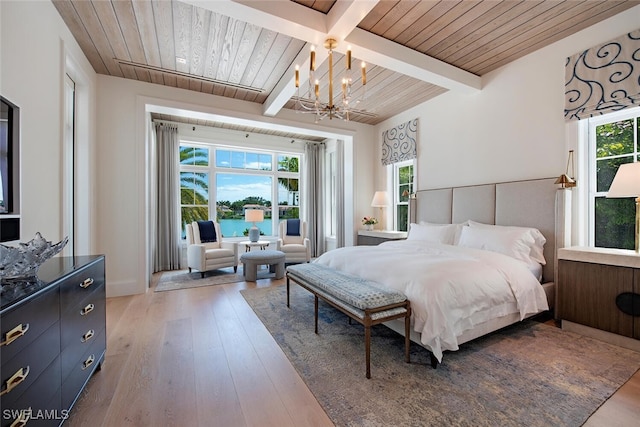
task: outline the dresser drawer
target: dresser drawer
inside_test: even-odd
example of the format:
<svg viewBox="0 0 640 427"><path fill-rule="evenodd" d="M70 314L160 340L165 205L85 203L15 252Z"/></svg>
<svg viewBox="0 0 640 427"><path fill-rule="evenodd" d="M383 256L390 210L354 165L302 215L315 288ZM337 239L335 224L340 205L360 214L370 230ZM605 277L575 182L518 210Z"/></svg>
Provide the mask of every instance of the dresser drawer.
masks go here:
<svg viewBox="0 0 640 427"><path fill-rule="evenodd" d="M2 398L2 427L9 426L20 416L20 412L31 409L31 419L28 420L27 426L58 426L68 413L61 411L60 366L59 358L56 358L41 374L31 386L15 401L11 403L6 403Z"/></svg>
<svg viewBox="0 0 640 427"><path fill-rule="evenodd" d="M104 269L105 267L103 258L85 268L81 269L70 276L60 283L60 303L61 315L70 310L77 308L80 302L92 294L101 290L101 288L104 295L105 278Z"/></svg>
<svg viewBox="0 0 640 427"><path fill-rule="evenodd" d="M83 338L90 330L94 330L94 335L105 327L106 319L106 303L104 285L96 292L94 292L86 298L78 303L75 308L64 313L61 317L61 349L63 350L72 345L77 345L81 343Z"/></svg>
<svg viewBox="0 0 640 427"><path fill-rule="evenodd" d="M12 336L17 338L10 343L0 347L0 361L8 360L12 358L21 351L54 323L59 319L59 292L56 286L55 288L47 291L41 295L4 313L0 325L1 335L0 340L4 342Z"/></svg>
<svg viewBox="0 0 640 427"><path fill-rule="evenodd" d="M76 359L76 362L69 367L69 373L62 383L62 407L66 409L70 408L88 380L97 367L102 362L106 348L106 329L103 329L94 339L90 346L82 355Z"/></svg>
<svg viewBox="0 0 640 427"><path fill-rule="evenodd" d="M13 388L1 397L2 408L6 407L14 402L21 397L23 393L30 388L40 375L59 354L60 346L60 337L59 324L57 322L48 329L35 341L24 349L21 353L9 360L2 360L2 365L0 369L0 376L2 383L2 390L6 390L9 383L16 384ZM21 368L24 379L21 381L13 375L20 374ZM60 369L58 368L58 375L60 375Z"/></svg>

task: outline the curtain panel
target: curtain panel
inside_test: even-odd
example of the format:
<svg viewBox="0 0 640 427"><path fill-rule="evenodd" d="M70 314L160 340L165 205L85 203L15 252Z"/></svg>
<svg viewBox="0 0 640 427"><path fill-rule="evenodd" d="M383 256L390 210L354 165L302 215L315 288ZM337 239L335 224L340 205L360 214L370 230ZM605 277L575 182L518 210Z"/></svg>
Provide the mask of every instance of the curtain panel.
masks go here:
<svg viewBox="0 0 640 427"><path fill-rule="evenodd" d="M417 155L416 143L417 135L418 118L417 118L387 130L382 133L382 156L381 161L384 166L403 161L415 159Z"/></svg>
<svg viewBox="0 0 640 427"><path fill-rule="evenodd" d="M180 269L180 246L181 242L180 231L179 184L179 143L177 126L165 124L155 123L156 133L155 146L156 158L155 173L156 187L154 191L155 199L154 210L156 214L154 220L152 248L153 260L153 272Z"/></svg>
<svg viewBox="0 0 640 427"><path fill-rule="evenodd" d="M567 58L565 66L565 121L578 120L608 113L640 105L640 29L619 37L600 46L596 46Z"/></svg>
<svg viewBox="0 0 640 427"><path fill-rule="evenodd" d="M310 240L312 257L318 256L324 252L324 188L323 181L324 163L325 143L307 143L305 146L305 154L306 163L305 167L306 175L306 193L307 233Z"/></svg>

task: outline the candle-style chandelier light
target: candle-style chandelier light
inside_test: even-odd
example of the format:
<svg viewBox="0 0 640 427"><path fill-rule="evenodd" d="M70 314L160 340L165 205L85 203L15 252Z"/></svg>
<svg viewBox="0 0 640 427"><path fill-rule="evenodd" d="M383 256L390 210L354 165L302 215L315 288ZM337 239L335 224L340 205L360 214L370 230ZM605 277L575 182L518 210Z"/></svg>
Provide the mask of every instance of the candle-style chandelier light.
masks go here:
<svg viewBox="0 0 640 427"><path fill-rule="evenodd" d="M319 90L320 84L319 80L315 78L315 47L311 45L310 58L310 65L308 91L306 97L300 97L299 66L296 64L295 73L295 85L297 89L296 101L296 111L303 113L311 113L316 115L316 123L326 117L330 119L334 117L348 121L350 113L354 111L354 107L365 97L366 73L366 65L363 61L361 64L361 71L362 93L358 99L352 99L351 56L351 49L348 48L346 54L346 65L345 74L342 80L342 94L340 102L334 105L333 86L333 50L337 45L337 40L333 38L326 38L324 46L328 51L328 66L329 70L328 75L329 80L328 85L328 102L321 102Z"/></svg>

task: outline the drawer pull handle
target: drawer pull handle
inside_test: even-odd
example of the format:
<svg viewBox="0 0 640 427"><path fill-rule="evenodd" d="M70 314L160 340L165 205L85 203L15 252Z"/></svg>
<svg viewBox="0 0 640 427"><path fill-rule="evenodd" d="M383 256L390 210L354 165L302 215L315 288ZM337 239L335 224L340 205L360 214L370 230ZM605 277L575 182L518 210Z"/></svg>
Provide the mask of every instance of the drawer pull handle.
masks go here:
<svg viewBox="0 0 640 427"><path fill-rule="evenodd" d="M24 409L20 411L19 417L15 419L13 423L10 424L10 427L21 427L25 426L31 417L32 411L31 407L27 409Z"/></svg>
<svg viewBox="0 0 640 427"><path fill-rule="evenodd" d="M29 374L30 368L28 365L26 368L21 368L13 375L6 381L6 385L4 390L0 391L0 397L8 393L25 380Z"/></svg>
<svg viewBox="0 0 640 427"><path fill-rule="evenodd" d="M81 340L82 343L86 342L92 338L95 334L95 330L91 329L84 334Z"/></svg>
<svg viewBox="0 0 640 427"><path fill-rule="evenodd" d="M13 329L6 333L4 341L0 342L0 346L8 345L25 334L29 329L29 323L25 324L21 324L13 328Z"/></svg>
<svg viewBox="0 0 640 427"><path fill-rule="evenodd" d="M92 285L94 283L94 279L92 278L88 278L84 280L80 285L81 288L85 288L85 289Z"/></svg>
<svg viewBox="0 0 640 427"><path fill-rule="evenodd" d="M93 354L89 356L87 360L85 360L82 364L82 370L84 370L91 366L94 363L95 359L95 354L94 356Z"/></svg>
<svg viewBox="0 0 640 427"><path fill-rule="evenodd" d="M95 307L94 304L92 304L90 303L82 309L80 313L82 316L86 315L92 311L93 311Z"/></svg>

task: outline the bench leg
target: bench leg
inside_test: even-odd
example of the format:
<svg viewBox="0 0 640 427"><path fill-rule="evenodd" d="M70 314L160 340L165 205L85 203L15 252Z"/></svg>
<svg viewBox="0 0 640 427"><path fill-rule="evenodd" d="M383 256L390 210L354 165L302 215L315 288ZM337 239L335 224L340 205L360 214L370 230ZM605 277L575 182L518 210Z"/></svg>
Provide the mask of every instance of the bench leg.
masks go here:
<svg viewBox="0 0 640 427"><path fill-rule="evenodd" d="M365 326L365 346L366 368L366 378L369 379L371 378L370 365L370 349L371 333L370 326Z"/></svg>
<svg viewBox="0 0 640 427"><path fill-rule="evenodd" d="M318 334L318 296L316 295L314 295L314 307L315 327L315 334Z"/></svg>
<svg viewBox="0 0 640 427"><path fill-rule="evenodd" d="M286 280L287 294L287 306L289 309L290 305L290 280L288 276Z"/></svg>
<svg viewBox="0 0 640 427"><path fill-rule="evenodd" d="M410 363L410 311L408 308L407 313L407 314L405 318L405 361L406 363Z"/></svg>

